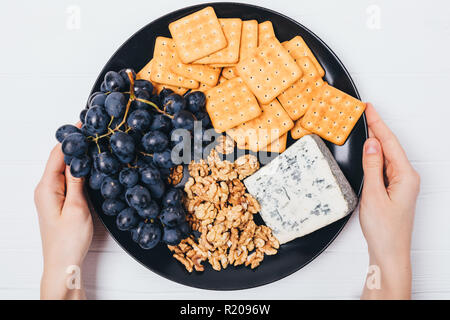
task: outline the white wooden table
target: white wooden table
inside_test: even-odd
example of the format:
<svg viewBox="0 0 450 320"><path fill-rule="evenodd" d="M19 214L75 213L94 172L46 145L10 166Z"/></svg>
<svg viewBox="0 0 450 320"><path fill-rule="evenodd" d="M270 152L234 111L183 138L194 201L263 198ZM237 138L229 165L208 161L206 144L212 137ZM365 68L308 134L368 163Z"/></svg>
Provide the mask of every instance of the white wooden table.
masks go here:
<svg viewBox="0 0 450 320"><path fill-rule="evenodd" d="M49 152L55 142L54 133L59 124L75 122L96 76L112 53L132 34L150 21L169 12L196 3L192 1L129 1L118 3L112 1L50 0L33 1L4 2L0 11L0 58L1 118L0 133L0 299L38 298L42 260L39 230L33 200L33 190L40 177ZM315 32L336 52L350 72L363 98L372 102L402 142L414 167L421 173L422 185L417 207L412 247L413 269L413 299L450 299L450 210L447 203L450 198L450 144L448 140L450 111L449 95L450 73L450 3L444 0L424 1L390 1L364 0L338 1L267 0L250 2L276 10L297 20ZM336 240L322 255L298 272L278 282L258 288L237 292L216 292L194 289L171 282L147 270L121 250L97 219L94 240L86 260L86 283L88 298L153 299L213 298L284 299L319 298L357 299L360 294L368 262L367 250L356 213Z"/></svg>

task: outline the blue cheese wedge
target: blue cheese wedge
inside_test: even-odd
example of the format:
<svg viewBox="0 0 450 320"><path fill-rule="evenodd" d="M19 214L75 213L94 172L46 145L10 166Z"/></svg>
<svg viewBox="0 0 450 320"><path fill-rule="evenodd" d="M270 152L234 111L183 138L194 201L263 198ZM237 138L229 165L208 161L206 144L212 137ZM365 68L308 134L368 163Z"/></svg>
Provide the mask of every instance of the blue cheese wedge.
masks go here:
<svg viewBox="0 0 450 320"><path fill-rule="evenodd" d="M244 180L245 185L250 193L258 200L261 206L260 213L266 225L272 229L273 233L282 244L311 233L344 217L353 211L357 205L358 199L339 167L331 153L318 135L307 135L298 140L283 153L251 176Z"/></svg>

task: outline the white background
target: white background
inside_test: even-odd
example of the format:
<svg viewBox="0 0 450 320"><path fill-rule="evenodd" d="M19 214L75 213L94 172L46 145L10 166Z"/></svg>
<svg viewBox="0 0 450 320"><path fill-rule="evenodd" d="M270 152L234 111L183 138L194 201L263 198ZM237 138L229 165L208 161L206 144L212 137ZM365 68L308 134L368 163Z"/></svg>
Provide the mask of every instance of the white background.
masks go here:
<svg viewBox="0 0 450 320"><path fill-rule="evenodd" d="M79 1L31 1L3 1L0 6L0 86L1 90L0 165L0 298L38 298L42 260L39 230L33 200L33 190L40 177L49 152L55 143L54 132L60 124L76 122L99 71L118 47L137 30L156 18L179 8L197 3L193 1ZM449 89L450 79L450 1L394 1L272 0L267 1L248 1L286 14L310 28L336 52L350 72L364 100L372 101L384 119L398 136L414 166L421 173L422 183L417 208L412 247L413 271L413 299L450 299L450 211L448 204L450 197ZM171 282L147 270L122 251L96 219L94 240L86 260L86 285L89 298L151 299L214 298L284 299L321 298L357 299L360 294L368 262L366 246L359 224L358 215L354 214L336 241L317 259L295 274L275 283L254 289L237 292L216 292L194 289ZM80 29L68 28L69 8L74 5L81 10ZM380 28L375 30L369 22L372 8L380 10Z"/></svg>

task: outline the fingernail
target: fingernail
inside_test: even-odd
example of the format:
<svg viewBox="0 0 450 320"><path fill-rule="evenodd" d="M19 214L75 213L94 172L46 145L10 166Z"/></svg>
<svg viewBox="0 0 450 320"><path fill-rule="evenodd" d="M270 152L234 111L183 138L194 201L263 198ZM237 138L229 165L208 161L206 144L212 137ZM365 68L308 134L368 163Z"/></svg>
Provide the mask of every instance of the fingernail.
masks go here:
<svg viewBox="0 0 450 320"><path fill-rule="evenodd" d="M365 151L365 153L369 155L373 154L377 154L378 152L379 146L377 142L371 139L366 142Z"/></svg>

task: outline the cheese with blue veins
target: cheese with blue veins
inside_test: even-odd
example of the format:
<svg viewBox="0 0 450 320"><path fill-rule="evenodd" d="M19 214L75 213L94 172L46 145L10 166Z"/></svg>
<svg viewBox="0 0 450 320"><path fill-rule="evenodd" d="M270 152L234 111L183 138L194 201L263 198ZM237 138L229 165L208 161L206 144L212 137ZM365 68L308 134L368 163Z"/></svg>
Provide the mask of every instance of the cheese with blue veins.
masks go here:
<svg viewBox="0 0 450 320"><path fill-rule="evenodd" d="M261 206L260 214L266 225L272 229L273 233L282 244L311 233L344 217L353 211L357 205L358 199L349 183L340 169L333 156L320 137L316 135L307 135L298 140L281 154L244 181L248 191L258 200Z"/></svg>

